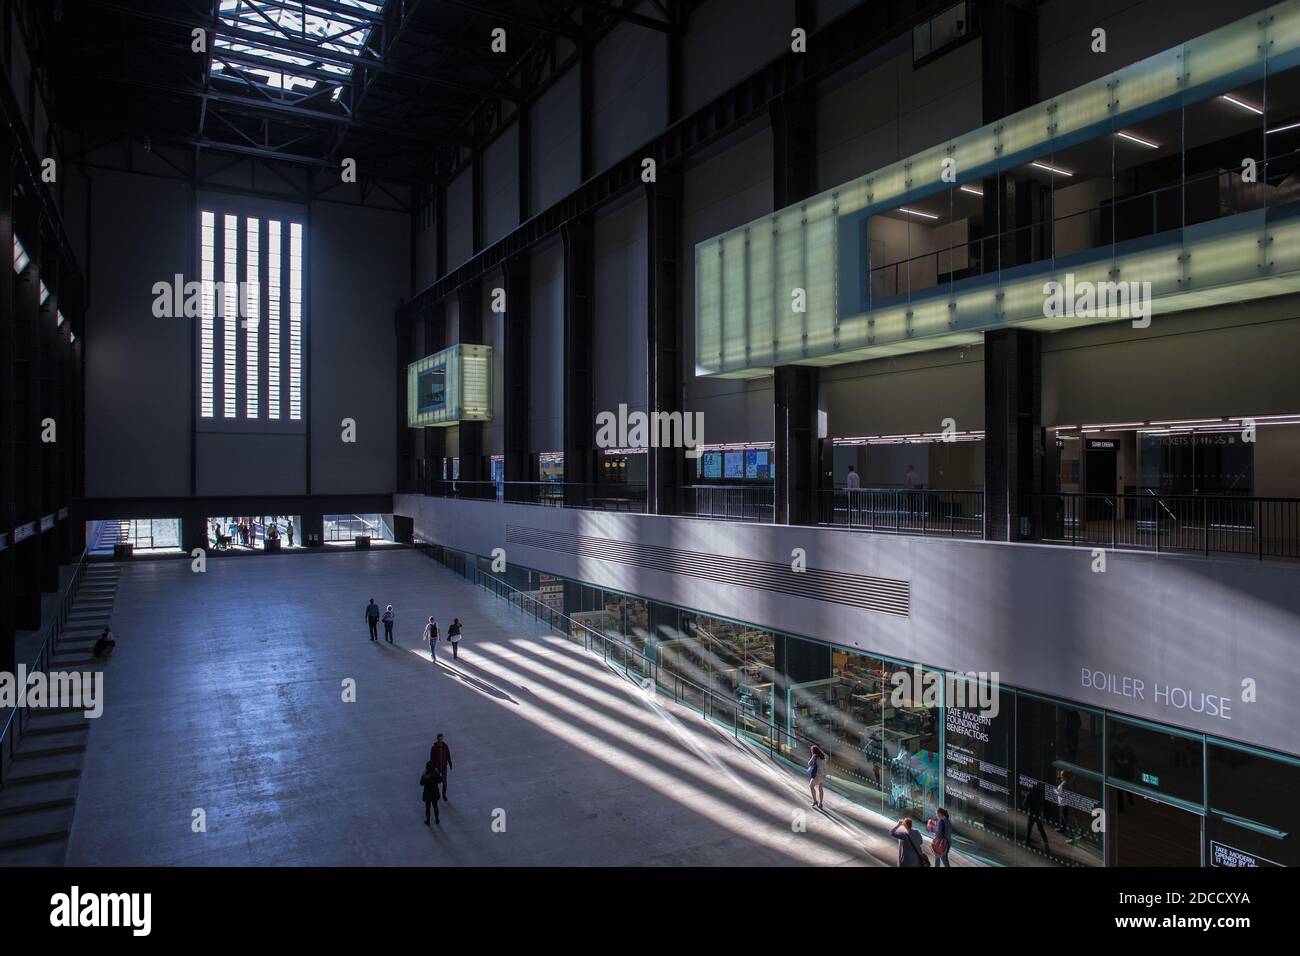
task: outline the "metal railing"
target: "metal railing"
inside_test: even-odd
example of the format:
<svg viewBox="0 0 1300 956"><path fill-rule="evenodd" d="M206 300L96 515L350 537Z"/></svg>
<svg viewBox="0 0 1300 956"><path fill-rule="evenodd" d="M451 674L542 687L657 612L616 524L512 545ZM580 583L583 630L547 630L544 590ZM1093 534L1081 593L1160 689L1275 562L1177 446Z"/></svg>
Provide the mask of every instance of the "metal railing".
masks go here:
<svg viewBox="0 0 1300 956"><path fill-rule="evenodd" d="M1300 499L1191 495L1055 493L1028 495L1022 500L1022 514L1030 517L1035 536L1043 541L1121 549L1233 554L1277 558L1300 558Z"/></svg>
<svg viewBox="0 0 1300 956"><path fill-rule="evenodd" d="M437 480L430 484L426 493L433 496L531 505L645 513L647 505L647 486L643 483L577 483L544 481L528 482Z"/></svg>
<svg viewBox="0 0 1300 956"><path fill-rule="evenodd" d="M28 674L48 671L53 655L58 648L58 642L64 631L88 563L89 547L81 555L70 580L59 602L58 608L53 618L44 628L44 637L35 658L28 668ZM3 785L6 761L12 760L28 719L29 705L25 703L10 710L0 731L0 785Z"/></svg>
<svg viewBox="0 0 1300 956"><path fill-rule="evenodd" d="M678 515L730 520L766 522L775 522L775 498L773 484L726 485L698 484L676 487L669 490L666 499L671 513Z"/></svg>
<svg viewBox="0 0 1300 956"><path fill-rule="evenodd" d="M1193 495L1161 495L1147 492L1139 495L1064 493L1039 493L1022 496L1020 506L1024 538L1048 543L1138 550L1248 555L1263 558L1300 558L1300 499ZM878 488L824 489L797 493L791 502L788 523L908 535L983 538L986 500L983 489L953 490ZM648 513L645 484L587 484L542 482L441 481L432 484L430 494L474 500L640 513ZM677 516L764 523L777 521L773 484L691 484L665 490L663 513Z"/></svg>
<svg viewBox="0 0 1300 956"><path fill-rule="evenodd" d="M817 524L899 534L983 537L984 490L949 490L878 488L843 488L811 492L814 519Z"/></svg>

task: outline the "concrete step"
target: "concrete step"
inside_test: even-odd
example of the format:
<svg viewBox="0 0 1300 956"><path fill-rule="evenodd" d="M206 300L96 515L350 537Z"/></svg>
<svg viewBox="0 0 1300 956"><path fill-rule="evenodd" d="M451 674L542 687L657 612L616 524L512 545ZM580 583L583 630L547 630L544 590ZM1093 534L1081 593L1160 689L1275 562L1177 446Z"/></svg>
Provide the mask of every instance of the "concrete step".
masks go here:
<svg viewBox="0 0 1300 956"><path fill-rule="evenodd" d="M45 842L53 835L57 834L66 839L74 813L72 802L55 806L31 809L27 812L10 814L0 818L0 849Z"/></svg>
<svg viewBox="0 0 1300 956"><path fill-rule="evenodd" d="M72 714L79 714L82 712L81 708L71 707L57 707L55 708L44 708L31 710L28 716L39 718L50 718Z"/></svg>
<svg viewBox="0 0 1300 956"><path fill-rule="evenodd" d="M59 800L75 800L79 787L79 776L60 777L10 786L7 776L5 786L0 786L0 813L6 813L16 808L20 809L24 806Z"/></svg>
<svg viewBox="0 0 1300 956"><path fill-rule="evenodd" d="M62 865L66 856L67 842L67 830L56 830L7 845L0 843L0 867L31 866L53 867Z"/></svg>
<svg viewBox="0 0 1300 956"><path fill-rule="evenodd" d="M58 780L75 781L80 778L80 761L76 767L69 769L41 770L34 772L28 772L16 773L11 770L6 773L4 780L4 789L15 788L21 788Z"/></svg>
<svg viewBox="0 0 1300 956"><path fill-rule="evenodd" d="M52 658L52 663L63 669L71 667L83 668L89 665L102 663L101 659L97 658L92 655L78 656L64 656L54 655Z"/></svg>
<svg viewBox="0 0 1300 956"><path fill-rule="evenodd" d="M76 800L75 796L64 797L36 802L21 803L10 806L0 806L0 839L7 835L5 819L30 814L40 814L50 811L66 809L75 806Z"/></svg>
<svg viewBox="0 0 1300 956"><path fill-rule="evenodd" d="M55 867L62 866L66 857L67 843L65 839L52 841L41 845L5 850L0 850L0 868L29 866L40 867Z"/></svg>
<svg viewBox="0 0 1300 956"><path fill-rule="evenodd" d="M60 731L66 727L79 726L85 723L84 710L80 708L62 708L57 710L47 709L33 709L28 712L28 718L23 730L24 736L34 733L43 733L49 730Z"/></svg>
<svg viewBox="0 0 1300 956"><path fill-rule="evenodd" d="M6 777L6 785L13 783L15 777L20 781L25 778L50 779L47 774L70 773L79 775L85 748L83 744L69 749L61 748L48 748L60 752L50 753L43 753L36 749L15 754Z"/></svg>
<svg viewBox="0 0 1300 956"><path fill-rule="evenodd" d="M23 732L23 739L35 737L48 738L52 736L89 732L91 724L86 720L65 723L59 723L41 722L34 725L29 725Z"/></svg>

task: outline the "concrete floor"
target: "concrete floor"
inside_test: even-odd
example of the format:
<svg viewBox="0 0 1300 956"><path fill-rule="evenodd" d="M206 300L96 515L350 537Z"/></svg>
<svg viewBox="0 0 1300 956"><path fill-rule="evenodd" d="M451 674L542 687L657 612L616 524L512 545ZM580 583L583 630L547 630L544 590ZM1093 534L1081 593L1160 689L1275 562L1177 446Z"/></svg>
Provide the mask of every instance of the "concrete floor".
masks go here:
<svg viewBox="0 0 1300 956"><path fill-rule="evenodd" d="M206 574L192 573L189 561L124 563L113 621L118 651L106 669L105 713L92 727L67 859L70 865L807 865L879 864L897 857L883 819L828 793L826 815L810 810L802 777L772 764L697 716L655 702L597 660L415 551L322 553L307 559L208 560ZM455 764L440 828L425 829L418 780L436 732L447 735ZM454 614L463 620L466 635L459 662L431 663L419 632L431 612L445 628ZM370 643L362 610L369 596L397 610L396 644ZM342 683L356 680L356 703L342 702ZM206 811L206 833L192 831L193 810ZM807 810L807 831L796 832L791 822ZM504 813L505 833L493 828Z"/></svg>

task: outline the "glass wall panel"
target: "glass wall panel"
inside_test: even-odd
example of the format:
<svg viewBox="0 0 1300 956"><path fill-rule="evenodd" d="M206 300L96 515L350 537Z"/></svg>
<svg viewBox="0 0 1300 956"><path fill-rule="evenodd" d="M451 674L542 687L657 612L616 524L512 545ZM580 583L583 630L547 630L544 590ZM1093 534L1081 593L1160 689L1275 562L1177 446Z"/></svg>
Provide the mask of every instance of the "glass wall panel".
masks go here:
<svg viewBox="0 0 1300 956"><path fill-rule="evenodd" d="M1204 794L1202 742L1199 738L1131 722L1115 717L1107 717L1107 775L1112 782L1131 785L1201 806ZM1131 805L1133 801L1129 800L1123 805Z"/></svg>
<svg viewBox="0 0 1300 956"><path fill-rule="evenodd" d="M1015 694L1001 687L995 697L989 697L991 687L955 677L949 687L953 694L944 711L944 771L945 805L951 816L955 833L970 843L995 856L1009 856L1015 837L1013 811L1017 805L1014 762ZM1026 786L1021 801L1041 812L1041 787ZM994 707L980 706L982 700L996 702Z"/></svg>
<svg viewBox="0 0 1300 956"><path fill-rule="evenodd" d="M1207 746L1208 801L1210 810L1205 822L1206 839L1205 858L1207 865L1229 867L1300 866L1300 846L1294 837L1296 809L1300 804L1300 765L1254 752L1210 742Z"/></svg>
<svg viewBox="0 0 1300 956"><path fill-rule="evenodd" d="M1016 766L1018 795L1017 842L1023 846L1022 863L1102 866L1103 822L1094 812L1102 802L1101 785L1103 716L1098 712L1020 694L1016 699ZM1044 831L1032 822L1029 808L1036 808L1047 826ZM1033 846L1027 845L1031 836L1037 837Z"/></svg>

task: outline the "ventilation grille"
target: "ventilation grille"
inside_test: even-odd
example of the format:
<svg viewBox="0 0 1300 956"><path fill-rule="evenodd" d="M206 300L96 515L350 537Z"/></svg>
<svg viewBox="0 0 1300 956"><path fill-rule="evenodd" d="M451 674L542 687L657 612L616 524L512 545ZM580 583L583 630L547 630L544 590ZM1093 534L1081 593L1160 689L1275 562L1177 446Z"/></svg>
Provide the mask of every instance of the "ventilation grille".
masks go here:
<svg viewBox="0 0 1300 956"><path fill-rule="evenodd" d="M733 586L759 589L862 608L867 610L907 617L909 612L910 586L908 581L808 568L802 573L793 573L789 564L697 552L517 526L506 526L507 543L677 574L693 576Z"/></svg>

